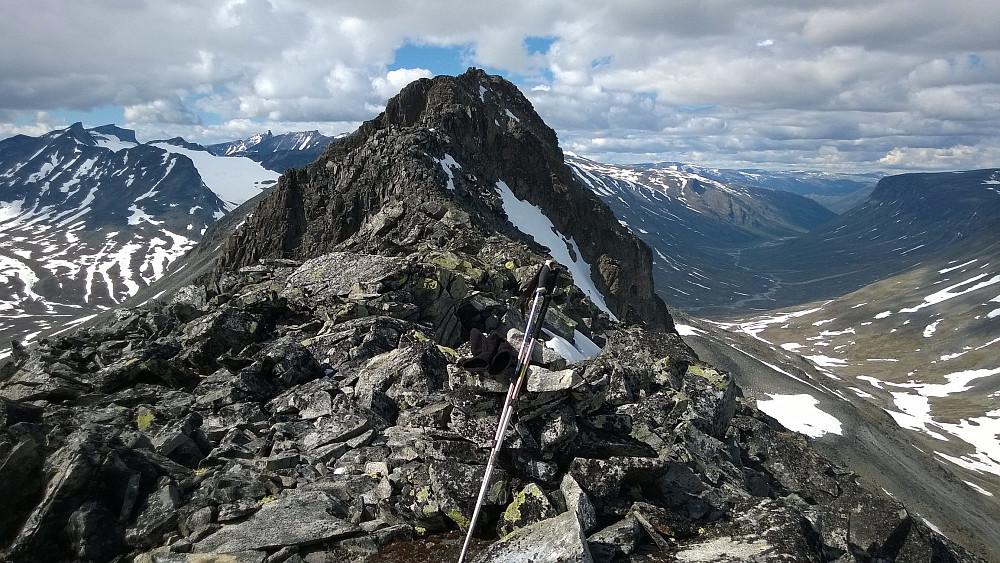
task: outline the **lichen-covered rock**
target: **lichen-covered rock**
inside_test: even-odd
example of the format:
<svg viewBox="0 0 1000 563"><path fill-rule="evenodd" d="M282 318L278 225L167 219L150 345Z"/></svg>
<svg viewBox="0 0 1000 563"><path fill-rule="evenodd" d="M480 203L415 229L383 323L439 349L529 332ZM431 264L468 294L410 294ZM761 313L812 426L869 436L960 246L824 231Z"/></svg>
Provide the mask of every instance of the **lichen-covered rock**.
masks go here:
<svg viewBox="0 0 1000 563"><path fill-rule="evenodd" d="M509 536L491 545L477 555L472 561L476 563L510 563L528 561L540 563L592 563L594 559L575 513L565 512L557 516L540 521L516 531Z"/></svg>
<svg viewBox="0 0 1000 563"><path fill-rule="evenodd" d="M504 511L498 523L498 532L501 537L505 537L517 530L534 523L556 516L557 512L543 490L534 483L529 483L520 491L513 493L511 502Z"/></svg>
<svg viewBox="0 0 1000 563"><path fill-rule="evenodd" d="M706 433L716 438L723 439L736 409L736 385L732 377L727 373L708 366L692 365L687 368L681 389L689 399L692 412L690 416L694 425Z"/></svg>
<svg viewBox="0 0 1000 563"><path fill-rule="evenodd" d="M290 490L278 498L265 502L255 514L245 521L225 527L195 544L194 551L202 553L235 553L276 548L291 545L305 545L333 540L358 533L360 528L336 516L343 507L323 491L300 491Z"/></svg>

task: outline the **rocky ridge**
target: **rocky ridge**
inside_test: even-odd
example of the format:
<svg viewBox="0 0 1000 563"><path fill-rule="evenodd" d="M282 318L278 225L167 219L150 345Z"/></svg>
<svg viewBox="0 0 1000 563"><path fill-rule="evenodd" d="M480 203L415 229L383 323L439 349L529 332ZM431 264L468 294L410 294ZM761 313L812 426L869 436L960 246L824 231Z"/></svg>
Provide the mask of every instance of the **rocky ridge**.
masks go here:
<svg viewBox="0 0 1000 563"><path fill-rule="evenodd" d="M254 264L261 258L309 259L331 251L367 252L383 255L407 254L411 248L443 248L477 254L492 234L529 243L530 239L509 220L514 219L501 198L505 191L545 214L571 258L584 264L597 290L603 295L611 312L623 320L640 320L658 328L669 328L670 316L653 289L650 249L616 221L606 206L587 188L577 181L565 163L555 135L534 111L529 101L510 83L476 69L459 76L417 80L389 101L382 115L363 124L358 131L330 145L319 160L305 168L283 175L272 195L257 208L224 248L217 272ZM473 230L443 230L439 215L452 209L444 204L459 208L457 213L469 215Z"/></svg>
<svg viewBox="0 0 1000 563"><path fill-rule="evenodd" d="M513 306L519 282L535 268L528 254L520 267L443 252L397 259L337 252L303 263L277 259L224 276L218 296L192 285L169 302L116 311L113 322L43 343L3 368L0 475L7 506L0 531L6 561L185 561L230 553L237 561L331 561L374 554L389 543L428 539L468 525L509 372L495 378L457 368L454 360L468 353L468 343L447 347L446 317L464 326L517 331L521 313ZM972 561L977 560L935 533L894 500L865 491L851 474L818 457L801 438L783 431L741 396L729 375L700 362L677 335L618 324L577 296L568 278L562 278L547 326L556 336L573 337L573 317L591 317L590 339L602 349L594 358L564 358L548 345L534 367L513 428L507 435L496 483L491 489L480 537L505 539L483 549L476 560L497 561L558 543L562 560L628 560L655 551L668 560L707 561L787 558L798 561Z"/></svg>
<svg viewBox="0 0 1000 563"><path fill-rule="evenodd" d="M577 277L562 273L545 323L547 343L539 348L480 521L475 560L882 561L979 561L890 498L864 489L855 475L828 462L742 397L731 375L700 361L675 332L664 308L642 291L650 282L648 249L593 215L576 225L577 187L553 160L559 148L535 143L544 130L505 82L472 70L461 77L417 82L389 104L386 114L327 150L320 162L284 177L228 241L208 285L186 285L163 298L109 313L97 324L14 353L0 369L0 556L9 561L271 561L413 560L414 553L427 552L436 560L458 556L457 534L468 525L511 371L494 376L459 368L457 359L470 355L469 331L498 331L516 346L524 326L519 289L545 259L543 248L506 220L497 182L533 202L598 272L593 279L619 322L586 296ZM486 136L508 111L507 129L485 142L461 131L479 111ZM536 197L528 178L543 182L572 204L565 210ZM509 161L476 157L477 143L509 154ZM511 106L484 105L491 93Z"/></svg>

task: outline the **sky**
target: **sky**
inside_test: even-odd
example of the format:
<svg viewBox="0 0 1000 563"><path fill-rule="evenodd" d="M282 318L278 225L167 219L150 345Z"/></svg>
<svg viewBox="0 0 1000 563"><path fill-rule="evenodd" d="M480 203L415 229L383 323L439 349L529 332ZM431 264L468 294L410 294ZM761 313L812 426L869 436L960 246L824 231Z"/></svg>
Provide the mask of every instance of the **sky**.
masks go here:
<svg viewBox="0 0 1000 563"><path fill-rule="evenodd" d="M3 0L0 4L0 139L19 133L36 135L80 121L91 127L111 123L135 130L140 142L177 136L202 144L246 138L256 133L316 130L329 135L349 132L381 111L386 101L412 80L479 67L516 83L568 150L607 164L670 161L726 168L811 169L842 172L959 170L1000 166L1000 3L996 0L592 0L508 0L504 3L442 0Z"/></svg>

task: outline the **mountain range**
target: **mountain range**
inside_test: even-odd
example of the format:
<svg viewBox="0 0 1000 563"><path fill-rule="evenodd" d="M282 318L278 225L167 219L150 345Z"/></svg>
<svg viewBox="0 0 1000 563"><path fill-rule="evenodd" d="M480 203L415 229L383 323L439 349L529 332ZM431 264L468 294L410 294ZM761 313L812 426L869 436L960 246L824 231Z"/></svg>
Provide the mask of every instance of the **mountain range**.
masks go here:
<svg viewBox="0 0 1000 563"><path fill-rule="evenodd" d="M992 427L994 308L998 170L882 178L865 203L839 216L815 200L867 192L872 176L776 178L767 190L766 173L705 170L676 164L611 166L566 154L522 94L499 78L472 69L463 76L416 81L391 100L382 115L336 141L314 134L264 135L205 148L178 139L140 144L127 129L71 127L39 138L17 137L0 142L0 232L5 238L0 273L8 282L3 332L15 334L39 312L50 318L27 330L38 347L12 350L1 375L5 430L0 474L22 501L0 524L7 556L100 559L163 549L277 558L370 552L425 533L438 558L451 549L436 534L462 528L489 436L496 383L456 368L453 358L469 353L470 329L517 328L516 290L546 253L567 267L547 327L545 367L567 379L567 387L533 390L512 436L501 496L490 502L494 532L521 540L479 546L481 562L538 544L537 528L567 530L573 560L635 558L656 549L682 560L718 560L724 553L809 560L977 561L941 533L987 557L1000 553L993 530L996 454L986 436ZM84 494L86 478L44 481L13 471L13 459L46 475L86 475L100 486ZM84 318L127 299L127 308L109 310L63 336L53 314ZM59 270L60 261L90 264L118 248L133 249L109 266ZM207 171L231 164L254 172L224 186ZM806 434L820 452L856 473L829 464L777 423ZM177 252L155 254L140 244L174 239ZM319 519L337 529L303 533L294 526ZM64 534L54 522L73 522Z"/></svg>
<svg viewBox="0 0 1000 563"><path fill-rule="evenodd" d="M244 140L208 145L206 149L213 154L219 156L245 157L260 163L265 168L279 172L292 168L301 168L316 160L334 138L322 135L317 131L297 132L274 135L268 130L266 133L254 135Z"/></svg>
<svg viewBox="0 0 1000 563"><path fill-rule="evenodd" d="M86 130L80 123L35 138L21 135L0 141L0 271L0 308L4 313L0 328L7 337L31 342L39 335L63 329L67 322L81 320L117 304L164 275L169 265L194 246L209 225L274 182L279 175L246 158L222 158L180 139L138 143L133 132L110 125Z"/></svg>

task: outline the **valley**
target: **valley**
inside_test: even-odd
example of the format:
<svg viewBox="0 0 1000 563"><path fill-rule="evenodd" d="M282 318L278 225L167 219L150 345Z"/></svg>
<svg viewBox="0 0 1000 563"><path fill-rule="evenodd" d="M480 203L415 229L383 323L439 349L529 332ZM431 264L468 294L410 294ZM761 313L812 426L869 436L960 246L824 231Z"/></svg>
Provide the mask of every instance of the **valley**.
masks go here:
<svg viewBox="0 0 1000 563"><path fill-rule="evenodd" d="M622 169L570 159L577 172L653 250L658 290L670 306L684 338L702 358L734 374L745 392L787 427L809 436L818 449L899 498L916 498L912 506L957 537L999 548L984 522L1000 520L1000 359L1000 199L998 170L892 176L882 180L863 203L839 216L808 225L799 233L745 228L762 223L719 211L734 209L730 201L705 208L709 189L733 197L733 193L695 176L681 177L674 185L691 187L696 181L707 188L700 193L689 189L671 198L663 197L663 182L644 170Z"/></svg>

